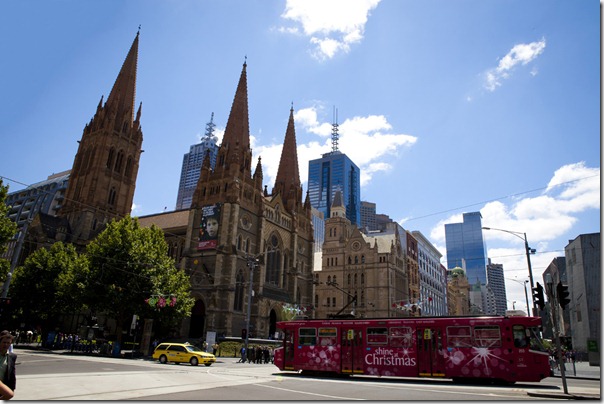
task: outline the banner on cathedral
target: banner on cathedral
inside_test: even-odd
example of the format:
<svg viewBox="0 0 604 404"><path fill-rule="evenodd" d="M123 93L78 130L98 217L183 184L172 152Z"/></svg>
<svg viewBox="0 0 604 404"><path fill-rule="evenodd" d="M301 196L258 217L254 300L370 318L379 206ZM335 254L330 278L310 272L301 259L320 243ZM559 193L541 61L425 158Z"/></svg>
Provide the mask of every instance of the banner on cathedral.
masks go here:
<svg viewBox="0 0 604 404"><path fill-rule="evenodd" d="M202 207L202 217L199 229L199 235L198 250L216 249L220 223L221 209L221 203Z"/></svg>

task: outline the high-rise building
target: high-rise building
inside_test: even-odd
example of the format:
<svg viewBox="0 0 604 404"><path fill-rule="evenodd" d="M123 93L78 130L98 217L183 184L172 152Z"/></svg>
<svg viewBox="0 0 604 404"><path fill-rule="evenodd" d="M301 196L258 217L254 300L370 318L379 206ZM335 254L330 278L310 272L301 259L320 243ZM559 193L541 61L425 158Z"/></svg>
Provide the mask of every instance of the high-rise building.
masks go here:
<svg viewBox="0 0 604 404"><path fill-rule="evenodd" d="M378 229L376 221L376 204L371 202L365 201L361 201L361 206L360 210L361 216L361 227L363 231L367 230L370 231Z"/></svg>
<svg viewBox="0 0 604 404"><path fill-rule="evenodd" d="M334 122L332 133L332 152L323 154L321 158L309 161L308 188L311 206L321 211L326 219L331 217L330 210L337 190L341 191L344 205L346 209L346 216L352 224L361 227L360 175L360 170L349 157L338 150L338 125Z"/></svg>
<svg viewBox="0 0 604 404"><path fill-rule="evenodd" d="M442 255L430 241L419 231L412 231L413 237L417 240L418 252L418 262L421 314L424 316L446 316L448 311L447 302L447 282L446 271L441 267L440 260Z"/></svg>
<svg viewBox="0 0 604 404"><path fill-rule="evenodd" d="M495 313L491 314L501 315L505 315L507 308L507 298L504 278L503 265L491 263L491 259L488 259L487 272L487 283L494 295L495 299Z"/></svg>
<svg viewBox="0 0 604 404"><path fill-rule="evenodd" d="M486 248L483 237L482 230L481 216L480 212L463 213L463 222L446 224L445 229L446 245L447 265L448 269L452 269L456 267L462 267L466 272L468 281L472 286L478 282L486 286L487 281L486 272Z"/></svg>
<svg viewBox="0 0 604 404"><path fill-rule="evenodd" d="M210 166L213 170L216 163L216 159L218 151L217 138L214 134L215 125L213 122L214 113L212 113L210 121L206 125L206 131L204 136L198 144L190 146L190 152L185 154L184 153L176 205L176 210L184 209L188 209L191 205L192 198L198 181L202 164L206 154L209 154L210 160Z"/></svg>

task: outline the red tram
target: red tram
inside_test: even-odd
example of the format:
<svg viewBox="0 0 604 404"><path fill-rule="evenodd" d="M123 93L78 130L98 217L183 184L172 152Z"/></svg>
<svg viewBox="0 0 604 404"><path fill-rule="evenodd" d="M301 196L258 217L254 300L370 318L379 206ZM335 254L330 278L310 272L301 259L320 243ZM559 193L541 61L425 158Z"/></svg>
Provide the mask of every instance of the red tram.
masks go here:
<svg viewBox="0 0 604 404"><path fill-rule="evenodd" d="M413 318L297 320L277 323L277 327L283 331L283 345L275 350L274 364L281 370L339 374L404 377L450 378L455 381L474 380L486 380L513 383L518 381L537 382L551 375L548 353L543 347L539 334L541 319L536 317L417 317Z"/></svg>

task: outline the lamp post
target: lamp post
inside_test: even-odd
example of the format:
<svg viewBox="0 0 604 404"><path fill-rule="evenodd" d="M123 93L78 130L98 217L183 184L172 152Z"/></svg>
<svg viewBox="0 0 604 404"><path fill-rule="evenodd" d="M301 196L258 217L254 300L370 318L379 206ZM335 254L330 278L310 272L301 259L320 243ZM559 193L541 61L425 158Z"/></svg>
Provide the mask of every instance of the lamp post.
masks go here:
<svg viewBox="0 0 604 404"><path fill-rule="evenodd" d="M249 345L250 325L251 311L253 288L253 278L254 270L257 268L259 259L257 257L247 256L247 265L250 269L250 273L249 282L248 292L247 313L246 320L245 347L245 354L247 358L249 354L248 349Z"/></svg>
<svg viewBox="0 0 604 404"><path fill-rule="evenodd" d="M556 296L556 290L553 285L552 277L550 273L545 273L545 281L548 292L548 296L553 296L550 302L550 309L554 331L556 345L558 364L560 369L564 393L568 395L568 391L565 373L565 363L562 357L561 343L560 340L559 322L558 305L560 296Z"/></svg>
<svg viewBox="0 0 604 404"><path fill-rule="evenodd" d="M493 230L505 232L514 235L519 238L524 240L529 276L530 284L531 288L531 292L533 291L534 286L531 262L530 258L530 254L534 254L536 251L535 249L531 249L528 244L526 233L517 232L508 230L486 227L482 227L483 230ZM531 293L531 299L533 306L532 311L533 317L537 311L535 305L533 294ZM530 316L531 314L529 311L528 315Z"/></svg>
<svg viewBox="0 0 604 404"><path fill-rule="evenodd" d="M524 287L525 297L526 301L527 315L530 315L530 309L528 297L527 287L526 287L529 280L525 280L524 282L521 282L515 279L507 278L504 279L509 280L510 280L518 283L523 285Z"/></svg>

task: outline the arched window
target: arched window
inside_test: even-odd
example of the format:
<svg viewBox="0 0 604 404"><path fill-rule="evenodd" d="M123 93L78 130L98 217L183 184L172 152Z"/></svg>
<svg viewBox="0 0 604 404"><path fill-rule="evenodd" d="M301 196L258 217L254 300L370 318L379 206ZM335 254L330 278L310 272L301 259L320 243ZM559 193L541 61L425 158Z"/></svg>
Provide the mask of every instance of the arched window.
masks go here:
<svg viewBox="0 0 604 404"><path fill-rule="evenodd" d="M332 283L331 282L331 276L328 276L327 281L328 284Z"/></svg>
<svg viewBox="0 0 604 404"><path fill-rule="evenodd" d="M364 284L365 279L364 281L364 275L362 272L361 277L361 285L365 285Z"/></svg>
<svg viewBox="0 0 604 404"><path fill-rule="evenodd" d="M348 274L347 279L347 284L350 285L351 283L351 274Z"/></svg>
<svg viewBox="0 0 604 404"><path fill-rule="evenodd" d="M365 257L363 254L361 257L361 263L365 263Z"/></svg>
<svg viewBox="0 0 604 404"><path fill-rule="evenodd" d="M110 169L113 167L114 163L115 154L115 150L113 147L109 150L109 154L107 160L106 167Z"/></svg>
<svg viewBox="0 0 604 404"><path fill-rule="evenodd" d="M352 262L350 255L348 258L348 263L349 265L353 263Z"/></svg>
<svg viewBox="0 0 604 404"><path fill-rule="evenodd" d="M131 156L130 155L127 159L127 161L124 175L129 178L132 174L133 160Z"/></svg>
<svg viewBox="0 0 604 404"><path fill-rule="evenodd" d="M355 264L356 264L360 263L359 262L358 256L355 255L355 260L354 258Z"/></svg>
<svg viewBox="0 0 604 404"><path fill-rule="evenodd" d="M116 191L115 187L112 187L109 192L108 200L108 204L111 206L115 206L116 200Z"/></svg>
<svg viewBox="0 0 604 404"><path fill-rule="evenodd" d="M242 237L243 236L239 235L237 237L237 250L241 250L242 244Z"/></svg>
<svg viewBox="0 0 604 404"><path fill-rule="evenodd" d="M335 307L336 305L336 297L333 297L332 302L332 307Z"/></svg>
<svg viewBox="0 0 604 404"><path fill-rule="evenodd" d="M239 270L236 276L235 292L234 301L234 307L233 307L235 311L243 311L243 304L244 284L245 282L243 274L241 270Z"/></svg>
<svg viewBox="0 0 604 404"><path fill-rule="evenodd" d="M267 244L266 263L266 267L265 282L272 284L276 286L279 286L280 275L282 271L281 252L279 248L279 241L276 235L273 234L270 238Z"/></svg>
<svg viewBox="0 0 604 404"><path fill-rule="evenodd" d="M123 161L124 156L123 152L120 150L117 155L116 161L115 164L114 171L121 174Z"/></svg>

